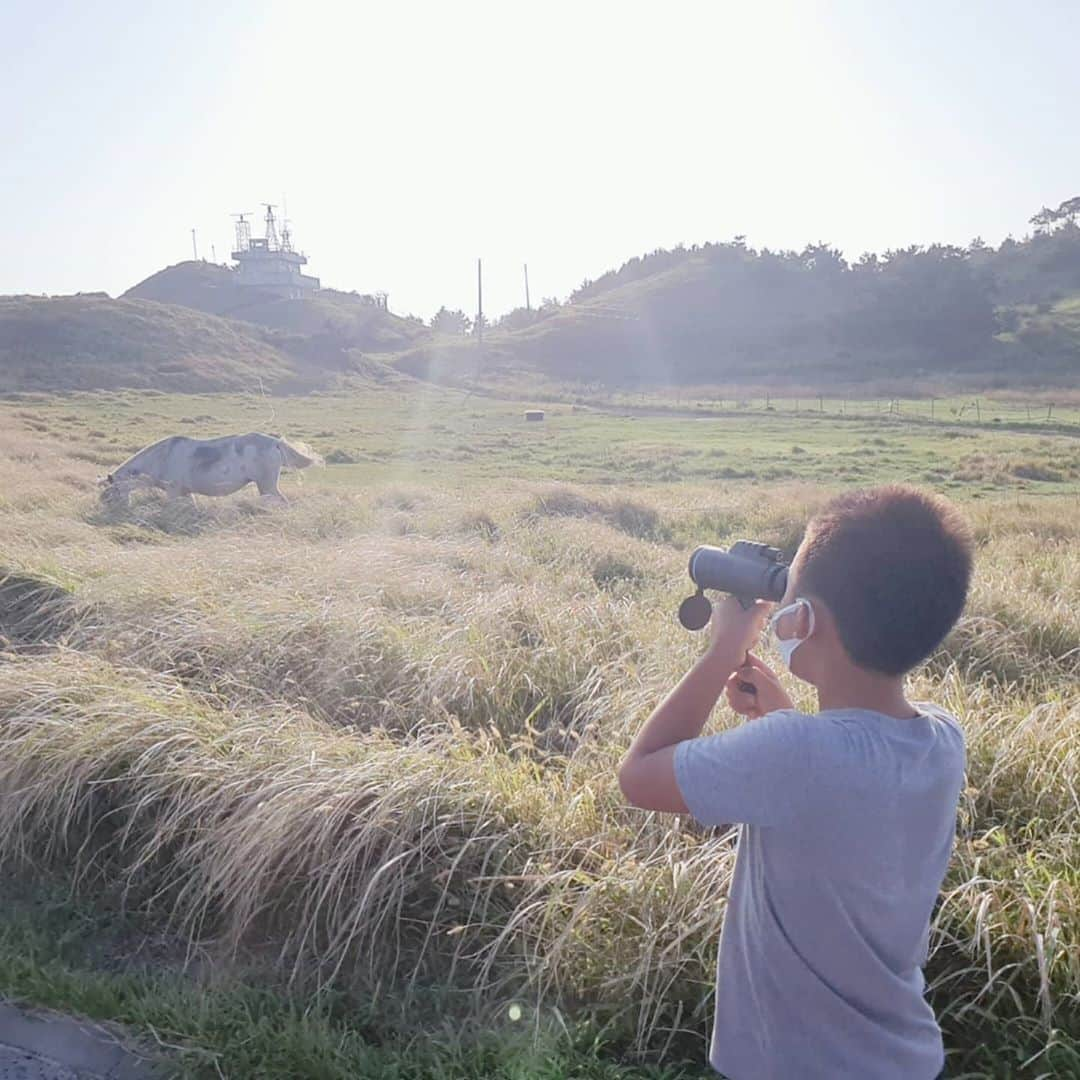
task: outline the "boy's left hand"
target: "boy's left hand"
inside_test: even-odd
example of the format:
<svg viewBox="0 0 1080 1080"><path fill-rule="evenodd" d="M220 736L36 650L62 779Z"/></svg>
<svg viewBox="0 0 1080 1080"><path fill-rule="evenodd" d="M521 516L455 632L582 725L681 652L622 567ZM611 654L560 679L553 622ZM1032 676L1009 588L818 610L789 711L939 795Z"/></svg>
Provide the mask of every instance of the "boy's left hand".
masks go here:
<svg viewBox="0 0 1080 1080"><path fill-rule="evenodd" d="M743 608L739 601L731 596L726 596L714 603L711 620L709 655L731 663L731 671L742 662L747 652L755 645L768 617L774 606L770 601L757 600L750 608Z"/></svg>
<svg viewBox="0 0 1080 1080"><path fill-rule="evenodd" d="M755 719L777 710L794 708L793 703L773 670L750 651L743 662L729 677L725 689L728 702L735 712L750 719Z"/></svg>

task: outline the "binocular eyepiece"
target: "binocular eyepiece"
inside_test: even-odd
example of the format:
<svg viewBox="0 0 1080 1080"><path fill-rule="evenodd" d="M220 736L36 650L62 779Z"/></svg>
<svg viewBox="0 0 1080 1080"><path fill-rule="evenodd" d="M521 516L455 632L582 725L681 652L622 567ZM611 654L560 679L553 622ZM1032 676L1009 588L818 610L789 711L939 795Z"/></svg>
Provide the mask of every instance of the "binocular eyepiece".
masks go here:
<svg viewBox="0 0 1080 1080"><path fill-rule="evenodd" d="M729 550L711 546L701 546L694 550L689 560L689 573L698 591L681 603L678 615L681 623L687 630L699 630L709 622L712 607L703 590L709 589L728 593L736 597L745 608L758 599L780 601L787 588L788 567L780 550L762 543L739 539Z"/></svg>

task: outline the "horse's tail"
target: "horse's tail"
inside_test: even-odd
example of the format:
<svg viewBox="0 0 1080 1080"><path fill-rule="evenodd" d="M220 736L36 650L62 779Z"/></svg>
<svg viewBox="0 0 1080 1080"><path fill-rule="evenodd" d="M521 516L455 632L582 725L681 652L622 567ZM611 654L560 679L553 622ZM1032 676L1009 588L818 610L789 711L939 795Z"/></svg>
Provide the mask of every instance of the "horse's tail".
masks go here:
<svg viewBox="0 0 1080 1080"><path fill-rule="evenodd" d="M286 466L298 469L303 469L313 465L323 466L325 462L321 455L302 442L289 443L286 439L279 437L277 443L284 462Z"/></svg>

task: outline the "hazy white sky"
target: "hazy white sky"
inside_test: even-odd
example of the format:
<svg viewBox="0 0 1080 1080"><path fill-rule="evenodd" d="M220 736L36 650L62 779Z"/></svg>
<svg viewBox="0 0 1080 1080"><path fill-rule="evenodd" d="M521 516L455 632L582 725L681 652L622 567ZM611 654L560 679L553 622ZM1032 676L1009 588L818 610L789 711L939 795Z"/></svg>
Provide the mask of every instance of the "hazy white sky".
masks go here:
<svg viewBox="0 0 1080 1080"><path fill-rule="evenodd" d="M441 304L475 310L475 259L485 259L485 308L495 315L523 302L521 263L528 262L532 297L564 296L582 281L654 247L746 236L755 246L794 247L824 239L857 254L915 242L988 240L1023 234L1031 212L1079 193L1080 4L975 0L784 0L729 2L553 0L331 2L99 0L0 0L0 236L0 293L106 290L115 295L165 265L191 256L191 227L197 228L201 255L225 258L232 245L231 213L286 199L296 239L325 285L389 293L392 310L429 316Z"/></svg>

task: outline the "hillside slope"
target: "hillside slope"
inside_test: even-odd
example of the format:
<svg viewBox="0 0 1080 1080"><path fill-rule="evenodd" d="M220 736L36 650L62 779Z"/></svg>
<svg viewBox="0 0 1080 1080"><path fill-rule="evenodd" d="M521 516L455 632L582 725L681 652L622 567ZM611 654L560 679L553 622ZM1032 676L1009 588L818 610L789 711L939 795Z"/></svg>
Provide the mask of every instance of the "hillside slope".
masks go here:
<svg viewBox="0 0 1080 1080"><path fill-rule="evenodd" d="M1051 303L1045 301L1035 305L1020 305L1003 310L1004 320L1010 329L998 336L1002 342L1014 343L1022 347L1028 356L1036 358L1036 368L1049 373L1059 371L1075 379L1080 373L1080 364L1076 361L1080 354L1080 291Z"/></svg>
<svg viewBox="0 0 1080 1080"><path fill-rule="evenodd" d="M147 388L193 392L248 389L262 384L268 389L288 385L304 378L300 366L259 329L184 308L141 300L113 300L101 293L50 298L26 297L0 297L0 392L46 390L84 390L124 388Z"/></svg>
<svg viewBox="0 0 1080 1080"><path fill-rule="evenodd" d="M151 275L121 295L121 299L153 300L162 303L187 307L211 314L229 317L237 306L237 288L235 284L235 272L222 265L188 260L168 267Z"/></svg>
<svg viewBox="0 0 1080 1080"><path fill-rule="evenodd" d="M292 300L236 286L236 272L224 266L192 261L187 261L165 268L123 293L123 298L149 300L187 307L212 314L252 323L298 338L315 339L317 347L341 350L359 349L374 352L395 352L412 346L429 335L423 324L393 314L376 304L372 298L325 288L310 298Z"/></svg>
<svg viewBox="0 0 1080 1080"><path fill-rule="evenodd" d="M484 371L478 372L475 342L445 337L407 351L398 362L410 374L439 379L496 379L513 373L620 385L764 381L823 386L883 380L918 380L933 377L994 385L1074 382L1080 372L1080 335L1077 330L1080 295L1080 228L1069 226L1049 235L1005 244L997 251L974 243L969 250L940 245L902 249L848 263L838 251L822 244L796 252L755 251L741 242L655 252L583 285L564 305L549 305L539 313L516 312L485 336Z"/></svg>

